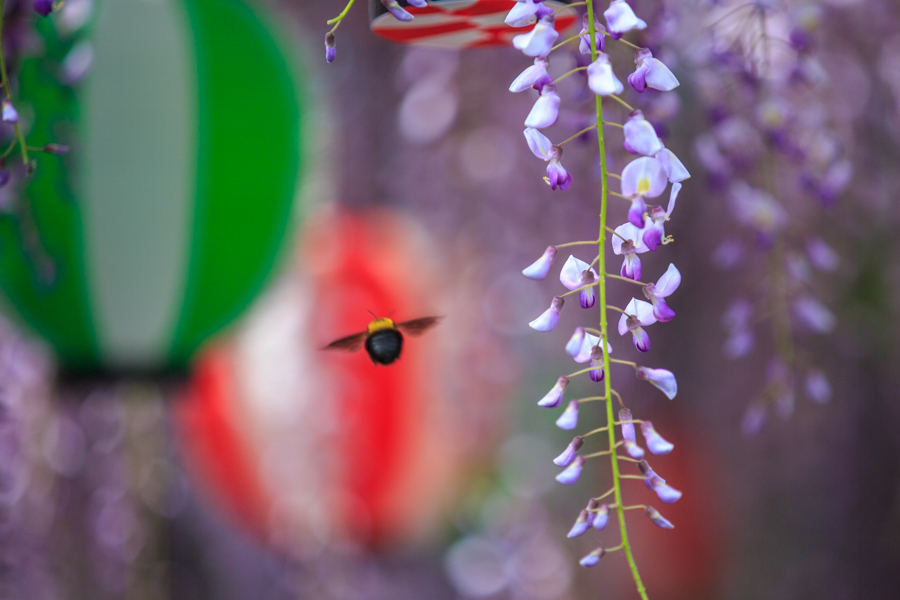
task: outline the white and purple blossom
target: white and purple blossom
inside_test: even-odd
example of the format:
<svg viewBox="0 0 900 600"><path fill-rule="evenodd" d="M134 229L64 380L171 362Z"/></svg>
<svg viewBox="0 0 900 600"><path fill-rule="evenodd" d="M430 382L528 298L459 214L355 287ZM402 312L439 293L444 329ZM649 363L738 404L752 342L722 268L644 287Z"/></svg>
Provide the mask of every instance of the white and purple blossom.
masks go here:
<svg viewBox="0 0 900 600"><path fill-rule="evenodd" d="M523 71L511 84L509 90L516 93L524 91L532 88L540 91L545 85L552 84L553 81L547 70L550 61L545 57L538 57L534 59L534 64Z"/></svg>
<svg viewBox="0 0 900 600"><path fill-rule="evenodd" d="M644 286L643 291L646 298L652 303L654 315L658 321L663 322L671 321L675 315L675 311L668 306L665 299L677 289L681 281L680 271L670 262L668 269L655 284L651 283Z"/></svg>
<svg viewBox="0 0 900 600"><path fill-rule="evenodd" d="M628 221L636 227L642 227L646 210L645 198L656 198L664 191L667 184L667 179L661 164L654 158L645 156L630 162L623 170L621 176L621 194L633 201L628 213Z"/></svg>
<svg viewBox="0 0 900 600"><path fill-rule="evenodd" d="M636 435L631 410L626 408L621 408L618 413L619 420L621 427L622 435L623 439L629 440L635 443L636 439Z"/></svg>
<svg viewBox="0 0 900 600"><path fill-rule="evenodd" d="M537 20L537 14L542 5L541 0L536 1L532 0L518 0L505 18L504 22L512 27L523 27L533 23Z"/></svg>
<svg viewBox="0 0 900 600"><path fill-rule="evenodd" d="M555 246L548 246L540 258L526 268L522 272L525 277L535 280L542 280L546 277L558 251Z"/></svg>
<svg viewBox="0 0 900 600"><path fill-rule="evenodd" d="M562 148L553 145L547 137L534 128L528 128L523 131L529 147L535 156L548 162L547 171L547 182L553 190L559 189L566 190L571 186L572 177L561 164Z"/></svg>
<svg viewBox="0 0 900 600"><path fill-rule="evenodd" d="M540 90L540 95L533 106L524 123L526 127L530 128L541 129L552 126L557 120L559 111L560 98L556 90L556 86L552 84L544 84Z"/></svg>
<svg viewBox="0 0 900 600"><path fill-rule="evenodd" d="M603 353L599 346L595 346L592 351L591 361L589 375L591 380L598 383L602 382L605 376Z"/></svg>
<svg viewBox="0 0 900 600"><path fill-rule="evenodd" d="M641 261L638 254L650 251L643 243L641 229L629 222L617 227L611 241L613 252L617 255L623 255L623 261L620 271L620 275L636 281L640 280L642 273Z"/></svg>
<svg viewBox="0 0 900 600"><path fill-rule="evenodd" d="M554 19L552 13L540 18L533 29L527 33L515 36L512 41L513 46L527 56L534 57L545 57L549 55L554 44L559 35L554 26Z"/></svg>
<svg viewBox="0 0 900 600"><path fill-rule="evenodd" d="M629 332L632 332L634 346L641 352L647 352L650 348L650 341L649 337L643 328L657 322L657 320L653 313L653 306L649 303L636 299L632 299L621 316L618 325L618 332L622 336Z"/></svg>
<svg viewBox="0 0 900 600"><path fill-rule="evenodd" d="M578 456L568 467L556 476L557 481L565 485L573 485L579 478L585 462L584 456Z"/></svg>
<svg viewBox="0 0 900 600"><path fill-rule="evenodd" d="M586 263L575 257L570 255L560 272L560 281L570 292L585 286L591 286L598 280L598 276L595 270ZM594 306L596 299L593 287L588 287L579 291L579 300L582 308L590 308Z"/></svg>
<svg viewBox="0 0 900 600"><path fill-rule="evenodd" d="M579 52L583 55L591 55L591 48L589 30L589 22L586 12L582 17L582 28L579 32L580 41L579 42ZM606 28L597 21L595 16L595 48L599 53L605 50L605 37Z"/></svg>
<svg viewBox="0 0 900 600"><path fill-rule="evenodd" d="M569 381L568 377L560 376L552 389L538 402L538 406L549 408L555 408L560 404Z"/></svg>
<svg viewBox="0 0 900 600"><path fill-rule="evenodd" d="M566 430L571 430L577 428L578 417L579 401L573 400L568 403L566 408L557 420L555 424L561 429Z"/></svg>
<svg viewBox="0 0 900 600"><path fill-rule="evenodd" d="M557 296L553 298L549 308L537 318L529 323L530 327L538 331L547 332L552 331L558 324L560 316L560 312L564 304L564 298Z"/></svg>
<svg viewBox="0 0 900 600"><path fill-rule="evenodd" d="M671 188L667 209L664 211L661 206L655 206L648 210L647 215L644 220L644 229L642 235L642 241L646 247L655 252L659 245L668 243L665 232L664 223L668 221L674 209L682 184L678 183L674 183Z"/></svg>
<svg viewBox="0 0 900 600"><path fill-rule="evenodd" d="M597 57L587 68L588 80L588 87L596 94L602 96L616 95L622 93L624 87L613 71L611 63L607 54L600 52Z"/></svg>
<svg viewBox="0 0 900 600"><path fill-rule="evenodd" d="M646 48L642 48L636 51L635 58L636 70L627 78L630 85L638 92L643 92L646 87L662 91L670 91L679 85L678 80L665 64L653 57L652 52Z"/></svg>
<svg viewBox="0 0 900 600"><path fill-rule="evenodd" d="M674 399L677 394L677 383L673 373L665 369L652 369L645 367L639 367L636 371L636 378L647 381L662 391L670 400Z"/></svg>
<svg viewBox="0 0 900 600"><path fill-rule="evenodd" d="M625 150L633 154L640 154L644 156L653 156L664 150L664 147L651 123L645 119L642 110L634 110L630 115L624 126L624 146Z"/></svg>
<svg viewBox="0 0 900 600"><path fill-rule="evenodd" d="M657 433L650 421L643 421L641 424L642 435L643 434L649 451L656 456L660 456L668 454L674 449L674 445L663 438Z"/></svg>
<svg viewBox="0 0 900 600"><path fill-rule="evenodd" d="M577 455L578 450L583 446L583 438L580 436L575 436L563 452L553 460L554 464L561 467L568 466L574 460Z"/></svg>
<svg viewBox="0 0 900 600"><path fill-rule="evenodd" d="M592 513L589 513L586 509L582 509L572 527L566 536L569 538L574 538L583 535L591 526L593 518Z"/></svg>
<svg viewBox="0 0 900 600"><path fill-rule="evenodd" d="M623 0L613 0L603 14L607 22L607 28L611 36L616 40L626 33L635 29L642 30L647 27L647 23L637 17L628 3Z"/></svg>

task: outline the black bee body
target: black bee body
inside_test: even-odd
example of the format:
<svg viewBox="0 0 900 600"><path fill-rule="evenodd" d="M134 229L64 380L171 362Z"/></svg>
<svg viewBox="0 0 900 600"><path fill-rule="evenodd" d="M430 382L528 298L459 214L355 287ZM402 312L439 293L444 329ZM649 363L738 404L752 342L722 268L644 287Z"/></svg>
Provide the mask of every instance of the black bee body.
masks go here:
<svg viewBox="0 0 900 600"><path fill-rule="evenodd" d="M384 365L392 364L399 357L402 350L403 342L403 336L395 329L382 329L367 336L365 343L365 349L372 361Z"/></svg>

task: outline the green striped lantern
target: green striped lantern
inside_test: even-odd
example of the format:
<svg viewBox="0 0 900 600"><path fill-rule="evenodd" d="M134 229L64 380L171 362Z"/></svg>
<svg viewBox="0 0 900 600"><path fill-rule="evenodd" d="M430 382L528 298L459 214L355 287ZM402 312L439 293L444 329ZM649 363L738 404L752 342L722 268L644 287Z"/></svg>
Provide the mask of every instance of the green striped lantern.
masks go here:
<svg viewBox="0 0 900 600"><path fill-rule="evenodd" d="M183 368L203 341L236 318L259 292L273 268L296 212L294 206L304 169L308 119L304 77L296 61L298 52L256 7L240 0L104 0L78 38L65 35L56 15L39 23L47 53L23 63L20 79L21 105L34 107L35 120L27 136L31 145L59 142L73 146L64 158L39 154L34 178L23 188L20 214L0 221L0 286L15 312L54 347L66 369L151 370ZM94 55L90 72L75 86L60 85L60 73L66 57L90 47Z"/></svg>

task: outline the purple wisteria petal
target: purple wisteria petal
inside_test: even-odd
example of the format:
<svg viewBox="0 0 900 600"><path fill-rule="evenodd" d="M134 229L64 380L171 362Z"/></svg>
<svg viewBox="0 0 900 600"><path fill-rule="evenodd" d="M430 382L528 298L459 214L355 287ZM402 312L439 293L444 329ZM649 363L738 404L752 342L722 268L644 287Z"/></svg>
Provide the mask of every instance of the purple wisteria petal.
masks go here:
<svg viewBox="0 0 900 600"><path fill-rule="evenodd" d="M552 83L552 79L547 71L549 63L546 57L539 57L535 59L534 64L523 71L512 83L508 89L512 92L521 92L531 88L541 90L546 85Z"/></svg>
<svg viewBox="0 0 900 600"><path fill-rule="evenodd" d="M613 0L603 14L607 22L607 27L613 38L618 39L625 33L635 29L642 30L647 27L647 23L637 17L628 3L623 0Z"/></svg>
<svg viewBox="0 0 900 600"><path fill-rule="evenodd" d="M788 214L772 195L764 191L753 187L742 181L737 181L732 184L729 192L731 212L739 223L756 230L764 238L769 238L786 226L788 222Z"/></svg>
<svg viewBox="0 0 900 600"><path fill-rule="evenodd" d="M628 314L636 316L642 326L647 326L658 322L653 313L653 308L651 304L647 302L633 298L626 307L625 311Z"/></svg>
<svg viewBox="0 0 900 600"><path fill-rule="evenodd" d="M580 38L579 47L580 54L585 55L591 55L591 49L589 31L589 24L586 12L582 18L582 28L579 33ZM604 51L605 47L605 37L604 33L606 30L605 26L599 23L595 18L595 47L598 52Z"/></svg>
<svg viewBox="0 0 900 600"><path fill-rule="evenodd" d="M532 0L517 1L505 18L504 22L512 27L523 27L535 22L536 18L535 16L541 4Z"/></svg>
<svg viewBox="0 0 900 600"><path fill-rule="evenodd" d="M620 276L632 279L632 280L636 281L640 280L642 273L642 267L640 259L635 253L629 253L624 256L623 264L620 269Z"/></svg>
<svg viewBox="0 0 900 600"><path fill-rule="evenodd" d="M538 406L549 408L554 408L559 405L564 395L565 390L569 382L569 378L562 376L557 381L553 388L538 402Z"/></svg>
<svg viewBox="0 0 900 600"><path fill-rule="evenodd" d="M627 439L623 441L623 446L628 454L633 458L639 460L644 457L644 450L632 440Z"/></svg>
<svg viewBox="0 0 900 600"><path fill-rule="evenodd" d="M674 449L674 445L667 441L658 434L650 421L645 421L641 423L641 429L645 439L648 450L653 454L657 456L665 455L669 453Z"/></svg>
<svg viewBox="0 0 900 600"><path fill-rule="evenodd" d="M662 528L667 529L673 529L674 525L662 516L657 510L652 507L646 507L645 512L646 516L656 525Z"/></svg>
<svg viewBox="0 0 900 600"><path fill-rule="evenodd" d="M681 277L680 273L674 264L670 263L666 271L654 285L653 295L658 298L665 298L672 294L679 286L681 282Z"/></svg>
<svg viewBox="0 0 900 600"><path fill-rule="evenodd" d="M572 176L562 165L556 158L550 160L547 166L547 181L552 190L560 189L561 190L566 190L570 188L573 180Z"/></svg>
<svg viewBox="0 0 900 600"><path fill-rule="evenodd" d="M578 456L568 467L556 476L557 481L565 485L573 485L578 479L581 473L585 460L583 456Z"/></svg>
<svg viewBox="0 0 900 600"><path fill-rule="evenodd" d="M399 5L398 0L381 0L382 3L395 18L401 21L407 22L413 20L413 16Z"/></svg>
<svg viewBox="0 0 900 600"><path fill-rule="evenodd" d="M580 306L585 309L591 308L595 305L596 301L596 297L593 288L588 288L579 291L579 296Z"/></svg>
<svg viewBox="0 0 900 600"><path fill-rule="evenodd" d="M808 296L803 296L796 300L793 307L796 318L808 328L815 332L824 334L833 331L836 325L836 319L833 313L818 300Z"/></svg>
<svg viewBox="0 0 900 600"><path fill-rule="evenodd" d="M624 146L627 151L634 154L640 154L646 156L653 156L659 153L664 149L663 145L650 122L645 119L641 110L634 110L630 115L624 126Z"/></svg>
<svg viewBox="0 0 900 600"><path fill-rule="evenodd" d="M679 194L682 187L681 183L675 182L671 188L670 195L665 214L666 220L668 220L674 210L675 205Z"/></svg>
<svg viewBox="0 0 900 600"><path fill-rule="evenodd" d="M593 520L593 515L586 510L584 508L579 514L574 524L567 535L567 538L574 538L583 535L590 527Z"/></svg>
<svg viewBox="0 0 900 600"><path fill-rule="evenodd" d="M670 91L679 85L678 80L665 64L654 57L649 49L643 48L636 52L635 60L636 70L634 74L635 82L629 76L629 84L630 82L637 92L643 92L643 85L661 91Z"/></svg>
<svg viewBox="0 0 900 600"><path fill-rule="evenodd" d="M636 227L641 227L644 220L644 215L647 211L646 203L643 196L640 195L633 198L627 214L629 223Z"/></svg>
<svg viewBox="0 0 900 600"><path fill-rule="evenodd" d="M579 560L579 564L584 567L589 568L595 566L606 553L605 549L601 547L598 547L585 556Z"/></svg>
<svg viewBox="0 0 900 600"><path fill-rule="evenodd" d="M678 183L690 178L690 174L683 164L673 152L667 148L664 148L654 156L661 164L668 180L673 183Z"/></svg>
<svg viewBox="0 0 900 600"><path fill-rule="evenodd" d="M580 436L576 436L569 444L563 452L553 460L554 464L561 467L567 466L572 463L577 455L578 450L583 446L583 438Z"/></svg>
<svg viewBox="0 0 900 600"><path fill-rule="evenodd" d="M543 160L548 161L559 156L559 149L545 136L536 129L532 128L528 128L524 130L524 134L529 147L535 156Z"/></svg>
<svg viewBox="0 0 900 600"><path fill-rule="evenodd" d="M591 369L589 372L589 376L591 380L598 383L602 382L605 376L605 372L602 359L601 360L595 359L591 359Z"/></svg>
<svg viewBox="0 0 900 600"><path fill-rule="evenodd" d="M34 0L33 5L34 10L39 14L46 17L52 12L53 8L53 0Z"/></svg>
<svg viewBox="0 0 900 600"><path fill-rule="evenodd" d="M554 246L548 246L545 250L541 257L522 271L523 275L528 278L534 280L542 280L546 277L558 251Z"/></svg>
<svg viewBox="0 0 900 600"><path fill-rule="evenodd" d="M418 7L424 7L428 4L426 0L407 0L407 3L413 6Z"/></svg>
<svg viewBox="0 0 900 600"><path fill-rule="evenodd" d="M331 63L335 60L336 56L335 38L334 33L328 32L325 37L325 46L326 50L325 57L327 63Z"/></svg>
<svg viewBox="0 0 900 600"><path fill-rule="evenodd" d="M807 395L810 399L819 404L825 404L831 399L832 393L832 388L827 378L823 372L817 369L812 369L808 371L804 380L804 388Z"/></svg>
<svg viewBox="0 0 900 600"><path fill-rule="evenodd" d="M599 344L599 337L586 332L583 338L580 346L578 350L574 355L570 354L576 363L586 363L592 359L594 347Z"/></svg>
<svg viewBox="0 0 900 600"><path fill-rule="evenodd" d="M840 258L837 252L820 238L815 237L809 239L806 244L807 255L811 264L817 269L821 271L830 272L836 270L840 262Z"/></svg>
<svg viewBox="0 0 900 600"><path fill-rule="evenodd" d="M514 47L527 56L534 57L545 57L549 55L554 44L559 34L554 28L554 22L552 16L540 19L530 32L515 36L512 41Z"/></svg>
<svg viewBox="0 0 900 600"><path fill-rule="evenodd" d="M579 326L574 331L566 345L565 350L567 354L568 354L578 362L576 357L581 353L586 334L584 328ZM588 356L585 360L579 362L585 362L590 359L589 353Z"/></svg>
<svg viewBox="0 0 900 600"><path fill-rule="evenodd" d="M592 527L598 530L602 530L606 527L608 523L610 510L608 505L604 504L599 507L599 509L594 513Z"/></svg>
<svg viewBox="0 0 900 600"><path fill-rule="evenodd" d="M13 104L8 99L4 98L0 102L0 119L5 122L10 123L17 123L19 119L19 116Z"/></svg>
<svg viewBox="0 0 900 600"><path fill-rule="evenodd" d="M641 93L646 89L646 79L649 69L649 65L643 63L641 66L637 67L635 71L627 76L627 80L634 90Z"/></svg>
<svg viewBox="0 0 900 600"><path fill-rule="evenodd" d="M621 176L621 193L628 198L639 196L647 198L654 198L658 196L665 190L668 181L661 164L655 158L644 156L630 162L623 170Z"/></svg>
<svg viewBox="0 0 900 600"><path fill-rule="evenodd" d="M644 478L644 483L648 490L654 490L650 482L654 479L658 479L665 484L665 480L655 473L646 460L641 460L637 465L639 471Z"/></svg>
<svg viewBox="0 0 900 600"><path fill-rule="evenodd" d="M593 93L602 96L608 96L622 93L624 87L613 71L611 63L607 54L601 52L593 62L587 67L588 81L588 86Z"/></svg>
<svg viewBox="0 0 900 600"><path fill-rule="evenodd" d="M542 129L550 126L557 122L560 102L560 98L554 85L544 85L540 92L540 95L526 119L524 125L529 128Z"/></svg>
<svg viewBox="0 0 900 600"><path fill-rule="evenodd" d="M759 434L766 422L767 418L767 410L765 405L760 402L755 402L748 406L742 418L741 425L741 431L746 436L754 436Z"/></svg>
<svg viewBox="0 0 900 600"><path fill-rule="evenodd" d="M647 381L662 391L670 400L674 399L677 394L677 383L675 377L672 372L664 369L652 369L645 367L639 367L636 371L637 378Z"/></svg>
<svg viewBox="0 0 900 600"><path fill-rule="evenodd" d="M579 401L571 400L566 408L557 420L555 424L561 429L568 431L577 428Z"/></svg>
<svg viewBox="0 0 900 600"><path fill-rule="evenodd" d="M624 408L619 410L618 415L621 426L623 439L629 440L635 443L636 437L634 423L631 422L633 419L630 409Z"/></svg>
<svg viewBox="0 0 900 600"><path fill-rule="evenodd" d="M587 263L571 255L564 264L560 272L560 282L569 290L575 290L583 285L583 272L588 271L595 281L599 278L596 271L590 267Z"/></svg>
<svg viewBox="0 0 900 600"><path fill-rule="evenodd" d="M550 307L536 319L529 323L530 327L538 331L547 332L552 331L558 324L560 316L560 312L564 304L564 299L558 296L553 298L552 302Z"/></svg>
<svg viewBox="0 0 900 600"><path fill-rule="evenodd" d="M681 498L682 492L673 488L657 477L650 480L650 484L653 490L661 501L666 504L672 504Z"/></svg>
<svg viewBox="0 0 900 600"><path fill-rule="evenodd" d="M636 349L642 352L648 352L651 346L649 336L641 327L639 327L632 331L633 339L633 343Z"/></svg>

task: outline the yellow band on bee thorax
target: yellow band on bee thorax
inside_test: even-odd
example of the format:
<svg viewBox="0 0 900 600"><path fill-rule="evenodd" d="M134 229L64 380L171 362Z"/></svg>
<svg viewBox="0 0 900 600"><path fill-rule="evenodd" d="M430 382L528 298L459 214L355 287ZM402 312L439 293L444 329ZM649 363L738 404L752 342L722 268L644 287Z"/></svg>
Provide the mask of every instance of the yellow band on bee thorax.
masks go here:
<svg viewBox="0 0 900 600"><path fill-rule="evenodd" d="M367 329L367 333L371 335L372 334L378 331L390 329L396 329L394 322L388 318L377 318L370 322Z"/></svg>

